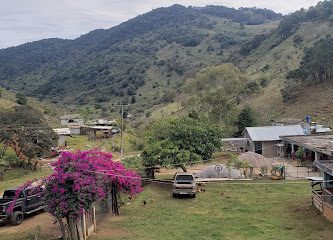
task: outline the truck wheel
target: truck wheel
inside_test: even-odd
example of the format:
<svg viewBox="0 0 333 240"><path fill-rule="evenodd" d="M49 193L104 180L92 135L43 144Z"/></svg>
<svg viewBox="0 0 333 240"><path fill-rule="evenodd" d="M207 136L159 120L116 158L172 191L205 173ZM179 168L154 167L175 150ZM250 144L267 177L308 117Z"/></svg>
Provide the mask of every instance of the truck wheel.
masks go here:
<svg viewBox="0 0 333 240"><path fill-rule="evenodd" d="M195 198L196 196L195 192L192 196L192 198Z"/></svg>
<svg viewBox="0 0 333 240"><path fill-rule="evenodd" d="M11 224L14 225L20 225L23 221L23 217L24 219L23 213L19 211L15 211L11 216L10 221L11 219Z"/></svg>
<svg viewBox="0 0 333 240"><path fill-rule="evenodd" d="M177 196L177 194L173 193L173 197L176 198Z"/></svg>

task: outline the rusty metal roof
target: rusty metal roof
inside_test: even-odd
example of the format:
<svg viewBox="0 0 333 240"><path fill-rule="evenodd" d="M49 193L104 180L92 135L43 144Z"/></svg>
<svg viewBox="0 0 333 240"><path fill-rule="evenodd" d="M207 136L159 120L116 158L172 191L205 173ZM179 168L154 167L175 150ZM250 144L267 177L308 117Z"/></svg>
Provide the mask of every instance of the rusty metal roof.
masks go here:
<svg viewBox="0 0 333 240"><path fill-rule="evenodd" d="M315 135L299 136L286 136L282 137L283 140L290 143L309 149L309 150L319 152L329 156L333 156L333 147L332 143L333 139L333 135L331 134L313 134Z"/></svg>

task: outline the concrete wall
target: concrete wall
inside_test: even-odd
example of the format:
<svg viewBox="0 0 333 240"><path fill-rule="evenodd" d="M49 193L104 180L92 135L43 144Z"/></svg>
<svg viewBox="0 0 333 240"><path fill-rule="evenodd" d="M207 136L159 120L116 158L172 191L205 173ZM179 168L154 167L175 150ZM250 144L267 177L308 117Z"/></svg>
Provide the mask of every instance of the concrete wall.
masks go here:
<svg viewBox="0 0 333 240"><path fill-rule="evenodd" d="M66 141L66 136L64 135L60 135L58 141L58 146L64 146Z"/></svg>
<svg viewBox="0 0 333 240"><path fill-rule="evenodd" d="M268 141L266 142L262 142L262 155L266 157L275 157L277 156L278 148L276 145L277 144L281 142L282 141Z"/></svg>
<svg viewBox="0 0 333 240"><path fill-rule="evenodd" d="M279 141L268 141L266 142L261 142L262 144L262 155L269 158L278 156L278 147L275 145L281 142ZM246 151L255 152L255 144L252 140L248 140L247 143L246 147Z"/></svg>
<svg viewBox="0 0 333 240"><path fill-rule="evenodd" d="M70 134L76 135L80 135L81 133L81 129L79 128L70 128Z"/></svg>
<svg viewBox="0 0 333 240"><path fill-rule="evenodd" d="M254 152L255 150L255 146L253 141L249 139L248 139L245 146L245 150L247 151Z"/></svg>

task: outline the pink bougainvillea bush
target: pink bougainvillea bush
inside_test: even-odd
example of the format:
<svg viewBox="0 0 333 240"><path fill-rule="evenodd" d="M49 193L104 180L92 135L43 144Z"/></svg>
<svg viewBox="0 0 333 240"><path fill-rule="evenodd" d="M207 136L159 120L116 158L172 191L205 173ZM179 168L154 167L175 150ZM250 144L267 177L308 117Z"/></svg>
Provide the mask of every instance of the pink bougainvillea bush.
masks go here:
<svg viewBox="0 0 333 240"><path fill-rule="evenodd" d="M83 209L89 209L94 202L105 197L110 192L112 187L116 188L118 192L123 192L134 195L142 191L140 176L133 171L128 170L119 162L112 161L112 153L100 152L96 150L88 150L90 151L65 152L61 155L57 162L53 163L54 168L54 173L46 179L46 196L47 210L53 215L58 218L69 217L75 218L82 214Z"/></svg>

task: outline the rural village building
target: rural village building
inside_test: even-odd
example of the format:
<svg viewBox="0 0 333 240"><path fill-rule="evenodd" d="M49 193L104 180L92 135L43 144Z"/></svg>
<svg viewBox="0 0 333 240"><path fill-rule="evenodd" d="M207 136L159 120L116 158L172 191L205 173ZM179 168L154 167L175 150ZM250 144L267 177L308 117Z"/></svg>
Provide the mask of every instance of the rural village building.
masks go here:
<svg viewBox="0 0 333 240"><path fill-rule="evenodd" d="M281 155L282 148L281 147L282 140L281 137L283 136L304 135L304 129L299 125L290 125L288 126L274 126L252 127L248 127L244 130L243 134L243 138L247 139L246 142L245 151L255 152L262 155L266 157L272 157Z"/></svg>
<svg viewBox="0 0 333 240"><path fill-rule="evenodd" d="M315 161L324 160L333 160L333 143L332 145L333 138L333 134L312 134L314 135L298 136L283 136L282 138L287 154L293 155L297 150L301 146L304 150L304 156L309 160Z"/></svg>
<svg viewBox="0 0 333 240"><path fill-rule="evenodd" d="M68 115L64 115L60 117L61 125L64 126L78 126L78 127L83 125L84 123L82 116L79 114L70 114Z"/></svg>

